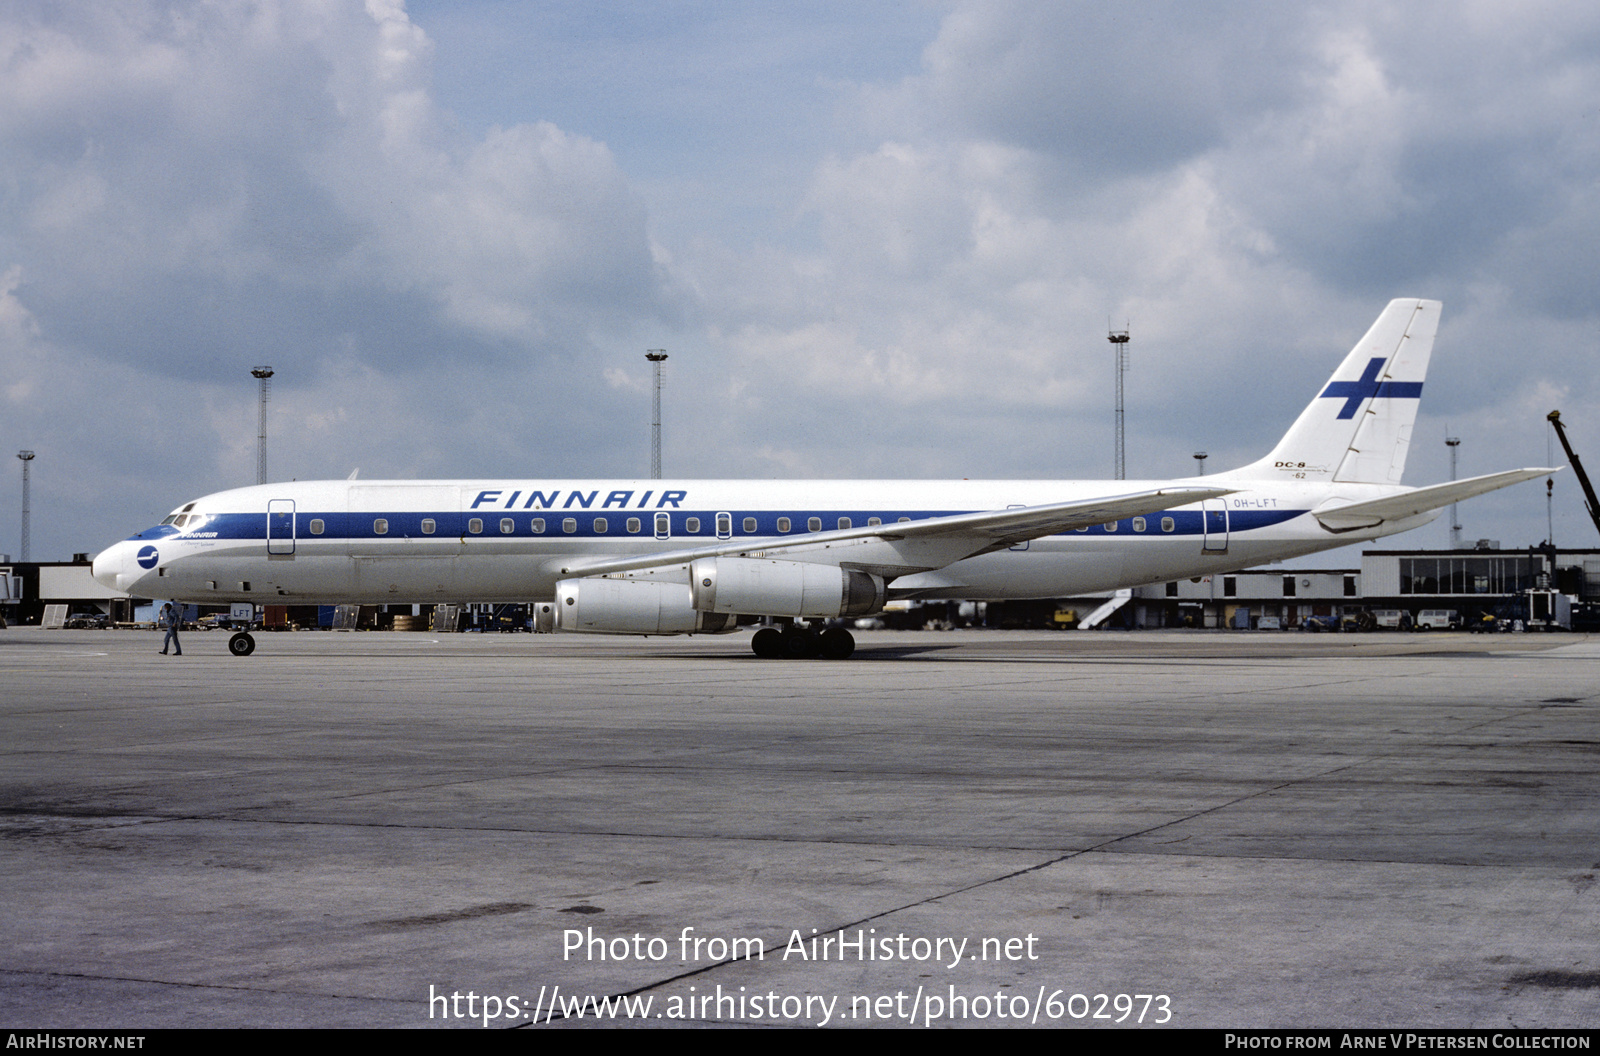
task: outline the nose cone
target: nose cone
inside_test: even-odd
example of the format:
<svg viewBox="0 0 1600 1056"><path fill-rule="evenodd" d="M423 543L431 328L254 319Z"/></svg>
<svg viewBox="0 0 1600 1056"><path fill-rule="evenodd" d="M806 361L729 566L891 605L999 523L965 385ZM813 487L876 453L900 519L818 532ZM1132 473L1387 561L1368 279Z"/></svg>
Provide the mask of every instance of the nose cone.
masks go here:
<svg viewBox="0 0 1600 1056"><path fill-rule="evenodd" d="M131 539L113 545L95 557L91 566L91 574L95 580L110 589L128 593L138 581L155 568L160 559L156 545Z"/></svg>
<svg viewBox="0 0 1600 1056"><path fill-rule="evenodd" d="M113 590L122 590L117 581L117 576L122 564L122 552L126 547L126 543L117 543L96 555L91 564L91 573L94 579L102 585Z"/></svg>

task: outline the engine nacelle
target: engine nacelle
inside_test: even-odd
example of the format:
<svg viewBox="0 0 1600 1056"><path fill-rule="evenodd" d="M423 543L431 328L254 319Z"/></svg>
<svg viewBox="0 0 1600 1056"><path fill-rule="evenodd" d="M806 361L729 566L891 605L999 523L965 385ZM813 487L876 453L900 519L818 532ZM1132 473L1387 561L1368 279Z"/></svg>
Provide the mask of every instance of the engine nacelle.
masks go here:
<svg viewBox="0 0 1600 1056"><path fill-rule="evenodd" d="M804 617L860 616L880 611L886 599L886 584L880 576L830 565L765 559L716 557L696 560L690 566L693 607L704 612Z"/></svg>
<svg viewBox="0 0 1600 1056"><path fill-rule="evenodd" d="M698 611L693 607L690 589L686 584L648 580L585 578L564 580L557 582L554 627L559 632L649 635L709 633L727 633L736 630L735 621L729 615Z"/></svg>

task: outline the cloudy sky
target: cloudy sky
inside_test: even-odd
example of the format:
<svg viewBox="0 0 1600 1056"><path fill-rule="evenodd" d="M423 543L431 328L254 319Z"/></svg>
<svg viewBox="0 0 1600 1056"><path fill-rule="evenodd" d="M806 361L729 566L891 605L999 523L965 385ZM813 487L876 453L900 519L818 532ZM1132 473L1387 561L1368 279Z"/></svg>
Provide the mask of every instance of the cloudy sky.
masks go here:
<svg viewBox="0 0 1600 1056"><path fill-rule="evenodd" d="M667 348L665 471L701 477L1111 477L1113 380L1107 325L1132 329L1128 400L1129 477L1187 476L1199 448L1217 471L1264 454L1392 296L1440 298L1446 308L1405 480L1416 485L1447 479L1446 431L1459 435L1462 476L1547 462L1549 409L1562 409L1580 449L1599 467L1600 6L1575 2L1097 3L595 0L11 0L0 8L0 443L12 467L0 497L0 551L18 552L21 448L33 449L33 558L100 550L196 495L255 482L256 389L251 366L274 366L268 463L271 478L638 475L649 470L649 348ZM1544 487L1530 484L1462 506L1466 534L1523 546L1546 537ZM1599 546L1570 471L1556 478L1555 536L1563 546ZM1443 519L1400 543L1443 545Z"/></svg>

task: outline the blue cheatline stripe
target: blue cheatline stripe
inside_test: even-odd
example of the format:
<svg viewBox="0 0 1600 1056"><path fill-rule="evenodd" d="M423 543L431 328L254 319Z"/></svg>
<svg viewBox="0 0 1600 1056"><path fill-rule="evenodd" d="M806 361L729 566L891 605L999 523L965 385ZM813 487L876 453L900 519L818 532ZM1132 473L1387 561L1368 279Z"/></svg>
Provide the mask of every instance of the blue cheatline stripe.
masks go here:
<svg viewBox="0 0 1600 1056"><path fill-rule="evenodd" d="M525 539L546 537L576 539L655 539L654 511L627 514L551 510L524 512L510 517L512 532L501 532L502 517L453 512L296 513L295 537L302 540L467 539ZM969 511L873 511L837 510L796 512L736 511L671 511L672 539L715 541L717 512L732 512L732 537L789 539L812 534L807 524L813 516L821 521L820 531L837 530L840 518L848 518L853 527L865 527L872 516L891 527L902 515L916 521ZM264 513L204 515L203 523L178 529L173 526L158 526L129 537L136 540L171 539L267 540L267 527ZM1114 535L1141 538L1202 535L1205 531L1202 512L1185 510L1143 515L1144 532L1134 531L1134 518L1119 519L1112 528L1099 524L1060 535ZM1233 534L1282 524L1308 511L1302 510L1229 510L1228 529ZM780 533L777 522L781 516L790 519L790 531ZM435 521L435 531L427 534L421 530L423 519ZM1212 512L1212 533L1222 530L1218 513ZM387 521L387 531L381 535L373 529L377 520ZM639 530L627 531L629 517L637 517ZM690 533L685 523L697 517L699 529ZM470 521L481 520L481 532L469 532ZM575 522L573 532L563 531L563 522L569 518ZM746 517L756 520L753 531L744 527ZM606 521L605 531L596 530L597 519ZM1172 531L1161 530L1166 519L1172 520ZM321 521L321 533L311 530L313 521ZM535 520L543 521L543 531L534 530Z"/></svg>

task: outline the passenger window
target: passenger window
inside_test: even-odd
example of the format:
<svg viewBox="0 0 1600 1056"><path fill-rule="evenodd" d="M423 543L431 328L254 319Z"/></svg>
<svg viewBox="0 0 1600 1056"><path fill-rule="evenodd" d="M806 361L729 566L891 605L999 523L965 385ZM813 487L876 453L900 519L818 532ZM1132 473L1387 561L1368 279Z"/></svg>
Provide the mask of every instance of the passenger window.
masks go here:
<svg viewBox="0 0 1600 1056"><path fill-rule="evenodd" d="M754 534L757 530L757 519L754 517L747 517L743 519L743 531L747 534Z"/></svg>
<svg viewBox="0 0 1600 1056"><path fill-rule="evenodd" d="M869 526L878 526L882 524L881 518L875 516L869 518L867 524Z"/></svg>
<svg viewBox="0 0 1600 1056"><path fill-rule="evenodd" d="M512 534L514 531L514 522L512 518L501 518L500 525L500 530L502 534Z"/></svg>
<svg viewBox="0 0 1600 1056"><path fill-rule="evenodd" d="M850 528L852 524L850 517L840 517L837 521L837 527L842 530Z"/></svg>
<svg viewBox="0 0 1600 1056"><path fill-rule="evenodd" d="M725 539L731 537L732 531L732 523L731 514L725 512L716 514L716 534L718 538Z"/></svg>
<svg viewBox="0 0 1600 1056"><path fill-rule="evenodd" d="M309 529L312 535L320 535L324 533L325 524L323 520L319 518L313 518L309 523Z"/></svg>
<svg viewBox="0 0 1600 1056"><path fill-rule="evenodd" d="M480 534L483 529L483 522L481 518L471 518L468 523L468 529L471 534Z"/></svg>
<svg viewBox="0 0 1600 1056"><path fill-rule="evenodd" d="M431 518L424 518L421 522L421 530L423 534L428 535L434 534L436 530L436 521Z"/></svg>
<svg viewBox="0 0 1600 1056"><path fill-rule="evenodd" d="M777 531L780 533L788 533L791 529L791 520L787 517L780 517L777 521Z"/></svg>
<svg viewBox="0 0 1600 1056"><path fill-rule="evenodd" d="M562 528L564 532L569 534L577 532L577 523L575 518L564 518L562 522Z"/></svg>
<svg viewBox="0 0 1600 1056"><path fill-rule="evenodd" d="M1115 521L1108 522L1103 526L1105 531L1109 533L1113 533L1117 531L1119 522Z"/></svg>
<svg viewBox="0 0 1600 1056"><path fill-rule="evenodd" d="M628 533L638 533L641 529L641 522L639 518L635 517L629 517L626 524Z"/></svg>
<svg viewBox="0 0 1600 1056"><path fill-rule="evenodd" d="M670 515L663 513L657 513L655 516L655 533L658 538L668 538L670 535Z"/></svg>
<svg viewBox="0 0 1600 1056"><path fill-rule="evenodd" d="M608 530L608 518L598 517L593 520L593 531L597 534L605 534Z"/></svg>
<svg viewBox="0 0 1600 1056"><path fill-rule="evenodd" d="M1146 520L1142 517L1136 517L1132 519L1132 529L1137 533L1143 533L1146 529Z"/></svg>
<svg viewBox="0 0 1600 1056"><path fill-rule="evenodd" d="M822 523L820 517L812 517L808 519L808 530L814 532L822 531L821 530Z"/></svg>
<svg viewBox="0 0 1600 1056"><path fill-rule="evenodd" d="M688 517L685 522L685 529L687 533L698 533L700 530L700 520L696 517Z"/></svg>
<svg viewBox="0 0 1600 1056"><path fill-rule="evenodd" d="M379 535L387 534L388 530L388 520L383 518L374 519L373 526L373 530L374 534Z"/></svg>
<svg viewBox="0 0 1600 1056"><path fill-rule="evenodd" d="M546 523L544 518L533 518L530 523L531 533L538 534L543 534L546 529Z"/></svg>
<svg viewBox="0 0 1600 1056"><path fill-rule="evenodd" d="M1161 518L1161 531L1170 533L1175 530L1174 519L1168 515Z"/></svg>
<svg viewBox="0 0 1600 1056"><path fill-rule="evenodd" d="M910 522L911 518L906 516L902 516L897 519L897 523L906 523Z"/></svg>

